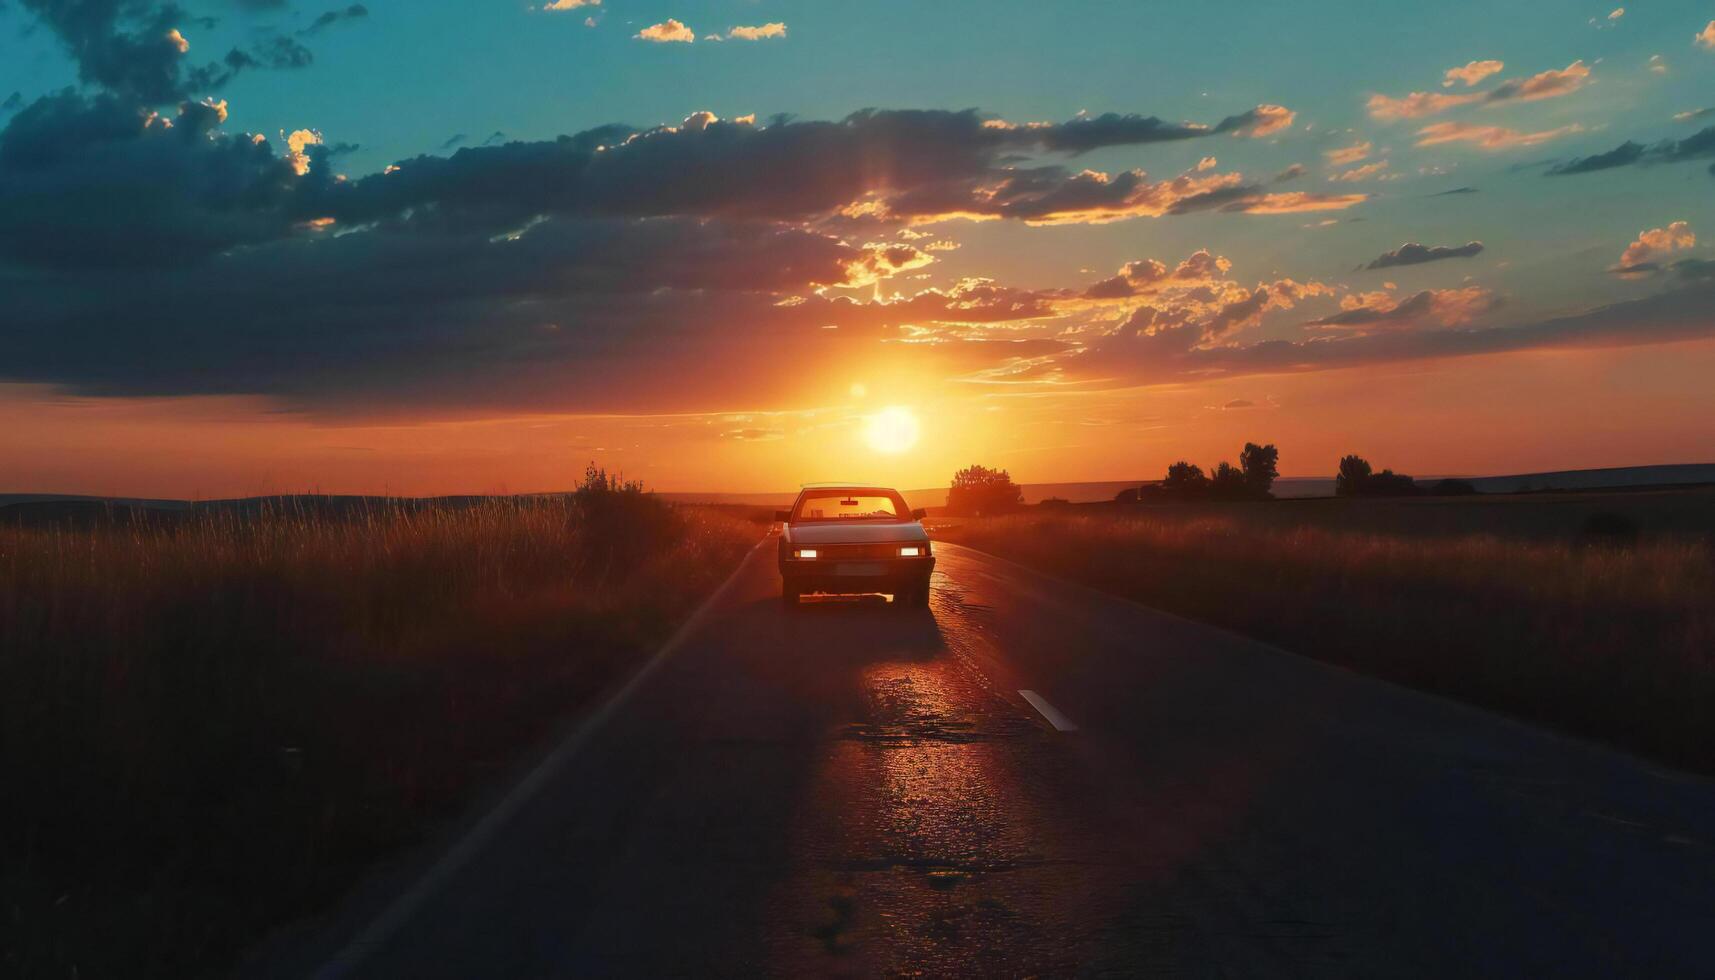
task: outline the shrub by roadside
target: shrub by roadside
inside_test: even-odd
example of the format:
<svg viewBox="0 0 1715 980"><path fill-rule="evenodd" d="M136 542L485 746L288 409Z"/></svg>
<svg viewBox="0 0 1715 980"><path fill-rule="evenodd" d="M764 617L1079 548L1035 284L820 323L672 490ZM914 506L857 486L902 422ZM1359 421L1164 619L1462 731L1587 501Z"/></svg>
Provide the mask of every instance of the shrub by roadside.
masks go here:
<svg viewBox="0 0 1715 980"><path fill-rule="evenodd" d="M499 499L464 507L383 507L349 517L289 512L201 515L178 526L111 523L77 529L0 527L0 759L8 801L0 810L0 972L17 975L186 976L224 973L236 952L270 927L328 905L375 857L412 841L547 730L625 674L728 574L759 534L756 525L710 511L667 506L646 495L605 488L565 498Z"/></svg>

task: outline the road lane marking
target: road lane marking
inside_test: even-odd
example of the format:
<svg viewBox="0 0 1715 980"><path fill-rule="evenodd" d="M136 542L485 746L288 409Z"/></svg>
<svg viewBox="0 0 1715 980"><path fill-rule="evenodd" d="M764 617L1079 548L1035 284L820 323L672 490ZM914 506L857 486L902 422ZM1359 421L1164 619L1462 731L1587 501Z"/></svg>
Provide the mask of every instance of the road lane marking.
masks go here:
<svg viewBox="0 0 1715 980"><path fill-rule="evenodd" d="M497 834L625 703L708 618L712 610L726 598L754 556L774 535L768 534L747 552L726 580L683 622L674 634L615 695L588 716L420 878L393 901L360 932L311 975L318 980L335 980L352 975L375 952L386 944L412 918L428 898L474 858Z"/></svg>
<svg viewBox="0 0 1715 980"><path fill-rule="evenodd" d="M1031 690L1021 690L1017 692L1023 697L1058 731L1065 732L1078 731L1078 726L1069 719L1040 695Z"/></svg>

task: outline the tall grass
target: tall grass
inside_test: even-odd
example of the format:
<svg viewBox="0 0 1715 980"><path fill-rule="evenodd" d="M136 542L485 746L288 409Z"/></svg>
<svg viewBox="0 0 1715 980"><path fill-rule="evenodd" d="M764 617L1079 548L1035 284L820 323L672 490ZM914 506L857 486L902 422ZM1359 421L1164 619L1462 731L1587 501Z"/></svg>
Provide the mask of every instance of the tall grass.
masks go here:
<svg viewBox="0 0 1715 980"><path fill-rule="evenodd" d="M109 524L92 528L0 528L0 766L6 793L0 812L0 974L182 976L222 972L237 950L274 924L324 907L375 856L419 837L426 824L629 667L729 571L759 533L757 526L707 511L671 508L641 494L603 491L570 498L489 502L462 508L381 507L346 519L280 509L257 516L202 513L178 525Z"/></svg>
<svg viewBox="0 0 1715 980"><path fill-rule="evenodd" d="M1603 739L1701 771L1715 773L1715 555L1701 539L1659 540L1632 547L1581 547L1574 543L1473 536L1410 538L1306 528L1265 528L1216 517L1031 515L970 522L944 536L1163 609L1259 637L1299 653Z"/></svg>

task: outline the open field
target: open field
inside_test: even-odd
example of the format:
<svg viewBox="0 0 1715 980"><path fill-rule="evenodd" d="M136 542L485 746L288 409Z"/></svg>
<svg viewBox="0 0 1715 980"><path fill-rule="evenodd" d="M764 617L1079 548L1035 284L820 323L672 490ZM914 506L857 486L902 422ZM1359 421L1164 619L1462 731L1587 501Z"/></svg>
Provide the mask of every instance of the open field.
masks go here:
<svg viewBox="0 0 1715 980"><path fill-rule="evenodd" d="M459 507L383 508L334 516L287 509L248 515L214 512L176 521L0 528L0 766L7 775L6 804L0 811L0 974L63 976L192 976L225 972L235 952L273 926L325 907L375 858L413 841L545 732L620 678L728 573L761 532L757 525L705 509L672 507L640 494L604 492L545 500L496 500Z"/></svg>
<svg viewBox="0 0 1715 980"><path fill-rule="evenodd" d="M1715 771L1715 716L1706 709L1715 697L1715 547L1709 536L1715 492L1699 490L1648 500L1646 494L1607 495L1598 503L1561 498L1292 502L1047 512L943 524L935 534L1163 609L1260 638L1299 653L1597 738L1701 771ZM1643 531L1635 546L1596 544L1578 540L1582 509L1631 509Z"/></svg>

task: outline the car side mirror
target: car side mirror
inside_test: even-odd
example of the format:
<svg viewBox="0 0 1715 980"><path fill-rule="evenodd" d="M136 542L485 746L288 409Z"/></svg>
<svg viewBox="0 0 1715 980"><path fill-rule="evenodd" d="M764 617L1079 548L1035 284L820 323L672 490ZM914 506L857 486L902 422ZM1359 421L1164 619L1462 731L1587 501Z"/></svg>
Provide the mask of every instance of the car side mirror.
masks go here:
<svg viewBox="0 0 1715 980"><path fill-rule="evenodd" d="M927 517L927 513L926 509L920 508L911 510L911 515L913 519L921 521Z"/></svg>
<svg viewBox="0 0 1715 980"><path fill-rule="evenodd" d="M790 518L790 510L778 510L774 512L773 520L781 522L788 522Z"/></svg>

